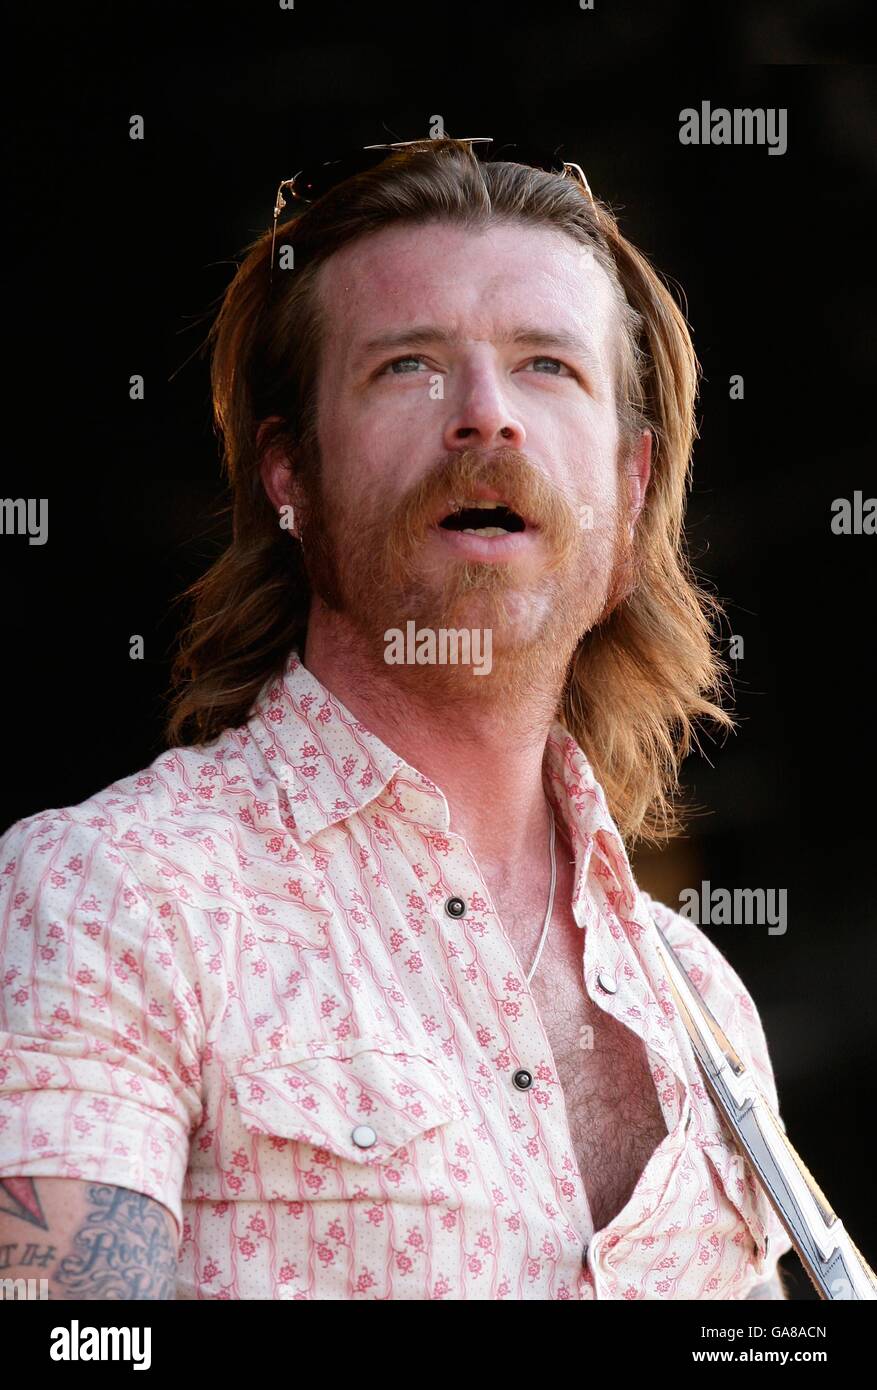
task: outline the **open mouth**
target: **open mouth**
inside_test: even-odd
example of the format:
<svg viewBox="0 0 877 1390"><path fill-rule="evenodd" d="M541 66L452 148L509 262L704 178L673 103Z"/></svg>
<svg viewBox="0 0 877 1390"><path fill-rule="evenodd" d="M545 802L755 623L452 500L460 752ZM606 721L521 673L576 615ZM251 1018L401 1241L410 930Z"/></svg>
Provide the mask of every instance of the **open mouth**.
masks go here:
<svg viewBox="0 0 877 1390"><path fill-rule="evenodd" d="M439 524L443 529L475 535L485 539L500 537L527 530L527 522L518 514L500 502L486 499L466 500L460 507L450 512Z"/></svg>

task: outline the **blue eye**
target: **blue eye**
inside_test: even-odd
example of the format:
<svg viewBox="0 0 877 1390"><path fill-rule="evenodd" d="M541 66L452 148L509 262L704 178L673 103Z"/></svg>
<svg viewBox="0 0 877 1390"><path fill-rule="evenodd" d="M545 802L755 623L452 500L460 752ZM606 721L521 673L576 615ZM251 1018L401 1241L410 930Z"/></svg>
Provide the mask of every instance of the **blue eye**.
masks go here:
<svg viewBox="0 0 877 1390"><path fill-rule="evenodd" d="M408 372L396 372L391 370L403 363L422 363L424 358L414 355L410 355L392 360L384 370L390 370L392 374L413 374Z"/></svg>
<svg viewBox="0 0 877 1390"><path fill-rule="evenodd" d="M566 365L559 360L549 357L538 357L533 359L533 363L546 362L552 363L554 365L562 368Z"/></svg>

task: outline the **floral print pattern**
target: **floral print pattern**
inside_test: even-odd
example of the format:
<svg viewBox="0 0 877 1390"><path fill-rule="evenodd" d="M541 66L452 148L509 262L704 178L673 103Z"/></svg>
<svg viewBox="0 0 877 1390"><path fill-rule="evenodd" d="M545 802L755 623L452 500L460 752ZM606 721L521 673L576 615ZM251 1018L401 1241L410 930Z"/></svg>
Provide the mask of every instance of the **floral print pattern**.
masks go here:
<svg viewBox="0 0 877 1390"><path fill-rule="evenodd" d="M201 1299L739 1299L765 1280L791 1242L712 1106L655 950L655 917L772 1106L778 1099L764 1032L753 1000L720 951L698 927L639 891L604 796L581 749L559 722L552 727L544 762L546 791L577 858L572 912L582 931L582 984L594 1001L642 1038L668 1130L627 1203L607 1227L594 1232L547 1036L516 956L465 841L453 833L443 791L373 736L307 669L293 649L280 678L266 684L247 723L204 746L174 749L75 806L43 811L15 823L0 840L0 1175L72 1177L127 1186L165 1204L179 1228L178 1297ZM445 910L451 897L464 900L462 917ZM607 972L618 986L608 995L597 984ZM526 1090L512 1080L522 1068L533 1076Z"/></svg>

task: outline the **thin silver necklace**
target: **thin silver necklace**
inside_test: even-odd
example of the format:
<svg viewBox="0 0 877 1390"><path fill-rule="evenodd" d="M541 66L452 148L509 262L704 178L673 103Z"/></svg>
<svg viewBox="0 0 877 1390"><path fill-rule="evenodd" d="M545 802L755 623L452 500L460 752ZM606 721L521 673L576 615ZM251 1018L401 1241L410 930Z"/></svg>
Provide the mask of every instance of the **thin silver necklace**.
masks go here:
<svg viewBox="0 0 877 1390"><path fill-rule="evenodd" d="M552 809L549 806L550 824L550 842L551 876L548 906L541 936L535 959L527 978L527 984L529 985L537 967L547 935L554 905L556 882L555 827L555 821Z"/></svg>

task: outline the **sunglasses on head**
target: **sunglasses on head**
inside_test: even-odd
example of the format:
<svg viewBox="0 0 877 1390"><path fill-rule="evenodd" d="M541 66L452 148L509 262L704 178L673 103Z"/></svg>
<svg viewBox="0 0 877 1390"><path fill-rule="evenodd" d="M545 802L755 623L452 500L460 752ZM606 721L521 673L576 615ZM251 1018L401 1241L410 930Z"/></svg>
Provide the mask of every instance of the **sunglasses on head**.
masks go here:
<svg viewBox="0 0 877 1390"><path fill-rule="evenodd" d="M345 156L305 167L292 178L282 181L278 187L274 210L270 267L272 282L277 224L280 213L287 205L285 191L295 203L308 205L316 201L332 188L347 179L378 166L394 152L430 147L432 140L427 139L366 146ZM513 142L497 145L492 137L464 137L457 142L468 147L468 152L481 163L512 162L576 180L593 205L593 195L584 172L577 163L563 160L557 152Z"/></svg>

